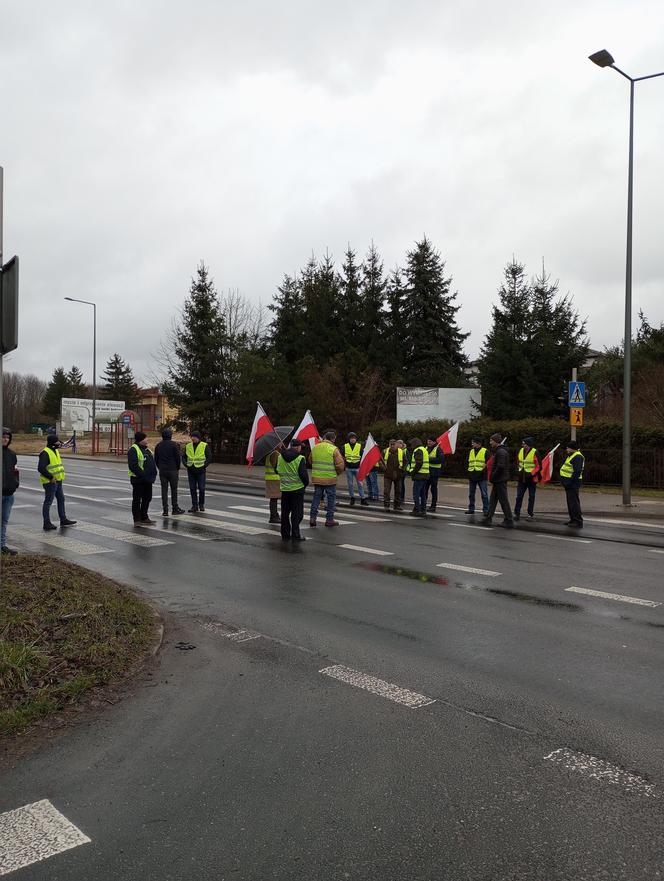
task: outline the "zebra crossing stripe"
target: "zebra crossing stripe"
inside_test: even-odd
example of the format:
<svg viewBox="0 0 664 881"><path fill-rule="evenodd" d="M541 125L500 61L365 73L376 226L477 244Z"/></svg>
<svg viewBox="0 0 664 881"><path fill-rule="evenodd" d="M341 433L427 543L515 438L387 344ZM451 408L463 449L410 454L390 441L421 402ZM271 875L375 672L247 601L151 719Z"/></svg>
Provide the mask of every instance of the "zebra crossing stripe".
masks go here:
<svg viewBox="0 0 664 881"><path fill-rule="evenodd" d="M73 529L82 531L141 547L153 547L171 544L173 543L166 540L124 531L101 525L82 521L77 521L76 525Z"/></svg>
<svg viewBox="0 0 664 881"><path fill-rule="evenodd" d="M40 549L40 545L49 545L79 555L85 556L106 553L111 553L112 549L91 544L68 537L61 534L55 534L46 532L40 533L22 528L17 543L20 546L26 545L29 548L35 548Z"/></svg>

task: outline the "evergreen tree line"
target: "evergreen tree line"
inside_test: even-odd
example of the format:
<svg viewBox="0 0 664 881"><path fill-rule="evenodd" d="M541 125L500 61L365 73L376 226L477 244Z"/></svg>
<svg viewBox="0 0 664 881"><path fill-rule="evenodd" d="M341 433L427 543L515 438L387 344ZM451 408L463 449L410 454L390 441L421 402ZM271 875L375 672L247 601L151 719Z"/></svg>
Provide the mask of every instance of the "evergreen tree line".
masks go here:
<svg viewBox="0 0 664 881"><path fill-rule="evenodd" d="M86 383L81 370L75 364L68 372L61 366L54 369L51 380L45 388L40 411L54 421L60 417L61 398L92 398L92 386ZM126 409L133 409L140 400L140 392L131 367L115 352L108 360L105 368L98 381L97 392L98 399L115 400L124 400Z"/></svg>
<svg viewBox="0 0 664 881"><path fill-rule="evenodd" d="M373 243L362 261L349 245L338 269L328 253L319 261L313 255L300 271L284 276L267 311L253 306L237 294L220 296L205 264L200 263L180 313L161 349L160 359L166 378L161 386L172 404L179 408L182 423L198 427L211 438L216 452L246 437L257 399L276 420L294 425L310 407L321 430L328 425L364 432L373 422L394 417L396 385L456 387L472 385L464 373L467 361L462 348L467 335L458 327L458 297L441 256L426 236L407 253L404 264L387 273ZM483 393L481 415L501 419L554 415L572 366L580 366L587 350L584 322L545 271L528 281L524 267L513 259L506 268L478 366Z"/></svg>

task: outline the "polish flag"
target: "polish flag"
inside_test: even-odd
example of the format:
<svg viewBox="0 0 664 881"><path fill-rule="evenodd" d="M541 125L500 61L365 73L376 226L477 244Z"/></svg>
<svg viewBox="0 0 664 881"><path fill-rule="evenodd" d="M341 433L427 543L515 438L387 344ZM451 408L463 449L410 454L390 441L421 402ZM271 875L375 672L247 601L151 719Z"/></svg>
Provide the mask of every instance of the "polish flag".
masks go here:
<svg viewBox="0 0 664 881"><path fill-rule="evenodd" d="M553 462L553 458L555 451L559 448L560 444L557 444L543 459L541 465L539 474L537 477L537 482L542 483L550 482L552 476Z"/></svg>
<svg viewBox="0 0 664 881"><path fill-rule="evenodd" d="M301 441L309 440L311 445L314 446L318 441L319 437L319 433L314 422L313 417L310 410L307 410L305 415L294 435L294 438Z"/></svg>
<svg viewBox="0 0 664 881"><path fill-rule="evenodd" d="M269 432L274 430L274 427L260 404L257 401L257 408L253 423L246 454L246 459L250 468L252 464L256 441L261 437Z"/></svg>
<svg viewBox="0 0 664 881"><path fill-rule="evenodd" d="M438 437L436 441L437 443L445 454L455 454L459 424L458 422L448 430Z"/></svg>
<svg viewBox="0 0 664 881"><path fill-rule="evenodd" d="M381 459L381 452L380 448L375 442L370 432L365 443L357 475L357 481L363 481L367 475Z"/></svg>

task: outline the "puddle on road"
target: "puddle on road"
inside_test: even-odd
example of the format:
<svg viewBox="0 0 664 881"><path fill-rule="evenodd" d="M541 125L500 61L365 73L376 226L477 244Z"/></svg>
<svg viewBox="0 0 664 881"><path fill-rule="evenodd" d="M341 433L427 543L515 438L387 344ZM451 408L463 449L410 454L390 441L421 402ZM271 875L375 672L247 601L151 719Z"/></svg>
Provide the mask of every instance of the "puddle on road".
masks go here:
<svg viewBox="0 0 664 881"><path fill-rule="evenodd" d="M583 607L577 604L509 590L491 587L487 587L477 584L465 582L453 582L447 577L407 568L377 563L359 562L354 565L368 571L403 577L423 583L430 583L466 591L480 592L503 597L525 603L570 611L584 611Z"/></svg>

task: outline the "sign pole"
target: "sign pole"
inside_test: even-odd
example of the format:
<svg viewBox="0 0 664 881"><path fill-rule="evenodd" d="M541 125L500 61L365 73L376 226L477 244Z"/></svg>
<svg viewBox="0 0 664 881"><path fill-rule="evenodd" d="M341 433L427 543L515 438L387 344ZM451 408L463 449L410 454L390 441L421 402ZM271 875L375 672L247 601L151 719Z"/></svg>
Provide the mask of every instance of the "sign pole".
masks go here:
<svg viewBox="0 0 664 881"><path fill-rule="evenodd" d="M573 423L571 426L571 440L576 442L577 438L577 432L576 427ZM577 369L575 366L572 370L572 381L575 382L577 381Z"/></svg>
<svg viewBox="0 0 664 881"><path fill-rule="evenodd" d="M0 277L2 275L3 255L3 167L0 165ZM3 357L2 348L0 345L0 433L3 425L3 399L4 395L3 388ZM2 338L2 323L3 319L2 294L2 279L0 278L0 341ZM0 496L2 489L2 471L0 468ZM2 458L2 453L0 447L0 463Z"/></svg>

